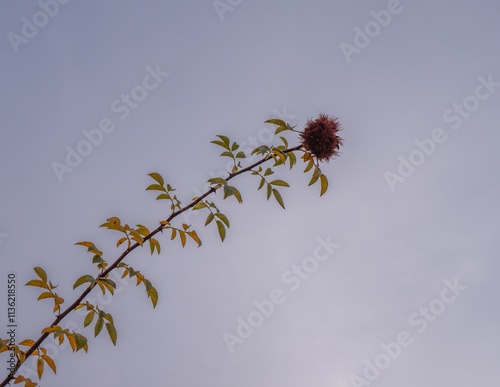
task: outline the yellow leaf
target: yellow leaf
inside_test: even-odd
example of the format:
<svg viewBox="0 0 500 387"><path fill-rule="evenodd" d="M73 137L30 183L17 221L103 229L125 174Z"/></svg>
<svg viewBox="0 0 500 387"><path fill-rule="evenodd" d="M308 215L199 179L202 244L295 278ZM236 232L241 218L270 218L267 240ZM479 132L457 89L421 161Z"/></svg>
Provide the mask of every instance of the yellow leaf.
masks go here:
<svg viewBox="0 0 500 387"><path fill-rule="evenodd" d="M37 300L45 299L54 297L54 295L52 293L48 292L45 292L41 293Z"/></svg>
<svg viewBox="0 0 500 387"><path fill-rule="evenodd" d="M42 355L43 360L47 363L47 365L51 368L55 375L56 371L56 366L52 358L51 358L47 355Z"/></svg>
<svg viewBox="0 0 500 387"><path fill-rule="evenodd" d="M33 286L40 287L42 288L49 289L48 285L42 281L40 280L31 280L24 285L27 286Z"/></svg>
<svg viewBox="0 0 500 387"><path fill-rule="evenodd" d="M71 334L67 333L66 336L68 340L73 351L73 353L76 349L76 342L75 337ZM60 337L62 337L61 335Z"/></svg>
<svg viewBox="0 0 500 387"><path fill-rule="evenodd" d="M43 329L42 332L43 333L51 333L61 329L61 327L56 325L54 326L48 327Z"/></svg>
<svg viewBox="0 0 500 387"><path fill-rule="evenodd" d="M43 373L44 367L44 362L42 358L38 358L37 363L37 371L39 379L41 379Z"/></svg>
<svg viewBox="0 0 500 387"><path fill-rule="evenodd" d="M87 247L87 248L92 246L96 247L95 246L92 242L85 241L81 242L75 243L75 245L81 245Z"/></svg>
<svg viewBox="0 0 500 387"><path fill-rule="evenodd" d="M35 343L35 341L30 339L27 339L22 341L18 344L21 345L26 346L30 346L30 347L34 345Z"/></svg>
<svg viewBox="0 0 500 387"><path fill-rule="evenodd" d="M321 196L327 191L328 187L328 182L327 177L323 174L321 174L320 177L321 187L321 191L320 196Z"/></svg>
<svg viewBox="0 0 500 387"><path fill-rule="evenodd" d="M179 233L182 245L184 247L186 243L186 236L184 232L179 230Z"/></svg>
<svg viewBox="0 0 500 387"><path fill-rule="evenodd" d="M128 238L126 237L122 237L124 238L119 239L117 243L117 247L119 246L124 242L128 240Z"/></svg>
<svg viewBox="0 0 500 387"><path fill-rule="evenodd" d="M47 276L45 271L40 267L35 267L34 270L39 277L44 281L42 282L47 282Z"/></svg>

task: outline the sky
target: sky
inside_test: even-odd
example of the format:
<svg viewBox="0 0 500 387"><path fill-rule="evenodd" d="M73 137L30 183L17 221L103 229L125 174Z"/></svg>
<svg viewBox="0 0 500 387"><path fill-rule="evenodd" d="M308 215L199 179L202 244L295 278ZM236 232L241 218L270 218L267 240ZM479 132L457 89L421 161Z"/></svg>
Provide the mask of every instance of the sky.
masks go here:
<svg viewBox="0 0 500 387"><path fill-rule="evenodd" d="M160 295L154 309L142 285L136 288L134 279L113 277L118 285L113 298L94 289L87 299L112 315L119 339L114 347L105 330L94 339L93 326L83 328L83 313L72 312L60 324L88 337L89 353L57 347L49 338L45 346L57 365L57 376L46 366L40 383L29 359L20 372L43 386L87 386L97 380L103 385L227 386L328 387L384 386L499 385L499 260L499 153L500 55L498 47L500 4L496 1L329 1L195 0L191 2L39 0L0 4L1 109L0 120L0 259L1 265L0 336L3 340L13 328L16 342L36 338L54 319L51 300L36 301L42 289L23 285L36 277L33 267L42 267L68 307L85 288L71 289L82 274L97 275L89 253L75 242L92 241L112 263L124 249L116 246L118 233L98 227L113 215L133 227L139 223L153 229L170 214L169 205L144 188L155 182L147 174L160 173L185 206L206 190L208 178L227 175L227 158L218 158L222 148L210 143L218 135L227 136L249 154L256 144L280 145L269 119L281 119L300 130L321 112L340 119L344 144L339 157L321 166L329 181L329 189L321 198L319 184L308 187L311 172L304 174L302 160L293 169L278 167L273 177L287 181L291 188L279 187L287 210L258 190L259 179L247 173L232 180L243 196L243 204L219 194L211 198L231 222L223 244L213 223L205 227L205 210L175 218L174 225L190 224L204 242L199 248L190 240L184 248L166 232L158 237L162 253L151 256L148 248L134 250L124 261L151 281ZM9 323L8 279L15 279L15 323ZM7 376L8 354L2 353L0 380ZM300 144L296 133L287 133L290 147Z"/></svg>

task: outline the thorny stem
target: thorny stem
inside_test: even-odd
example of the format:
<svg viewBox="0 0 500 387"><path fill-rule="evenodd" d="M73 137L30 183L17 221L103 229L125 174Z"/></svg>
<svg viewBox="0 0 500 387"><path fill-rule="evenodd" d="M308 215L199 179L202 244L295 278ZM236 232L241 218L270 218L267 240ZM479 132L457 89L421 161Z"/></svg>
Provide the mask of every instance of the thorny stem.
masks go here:
<svg viewBox="0 0 500 387"><path fill-rule="evenodd" d="M50 326L58 325L60 321L64 319L67 315L77 307L93 289L98 282L94 282L93 284L89 285L73 303L61 313L57 317ZM194 200L188 205L171 214L165 221L169 222L182 213L193 207L206 197L215 192L221 185L213 186L203 194ZM126 256L140 245L136 243L124 251L109 268L97 276L97 279L106 277ZM236 172L230 173L225 180L228 181L241 174L247 172L272 158L272 156L268 155L251 165ZM25 362L32 354L51 333L45 332L39 338L25 353ZM10 372L8 376L1 382L0 387L5 387L15 376L21 365L20 360L17 360L14 370ZM148 240L168 226L162 224L143 238L144 242ZM302 144L282 151L284 154L302 149Z"/></svg>

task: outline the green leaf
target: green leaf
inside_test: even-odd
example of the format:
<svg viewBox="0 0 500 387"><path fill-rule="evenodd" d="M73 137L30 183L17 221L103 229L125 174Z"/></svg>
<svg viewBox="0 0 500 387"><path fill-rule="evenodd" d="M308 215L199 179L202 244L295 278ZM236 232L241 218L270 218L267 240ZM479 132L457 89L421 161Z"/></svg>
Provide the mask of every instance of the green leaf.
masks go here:
<svg viewBox="0 0 500 387"><path fill-rule="evenodd" d="M212 183L213 184L219 184L223 185L227 184L226 180L222 178L219 177L215 177L208 180L208 182Z"/></svg>
<svg viewBox="0 0 500 387"><path fill-rule="evenodd" d="M224 225L220 220L216 220L217 225L219 234L222 242L224 241L226 235L226 231Z"/></svg>
<svg viewBox="0 0 500 387"><path fill-rule="evenodd" d="M267 168L265 172L264 171L264 176L266 176L270 175L274 173L271 168Z"/></svg>
<svg viewBox="0 0 500 387"><path fill-rule="evenodd" d="M110 324L111 323L106 323L106 328L110 337L110 338L114 345L116 345L117 335L116 329L115 329L114 325Z"/></svg>
<svg viewBox="0 0 500 387"><path fill-rule="evenodd" d="M171 198L169 194L167 193L163 193L159 195L158 195L156 199L157 200L171 200Z"/></svg>
<svg viewBox="0 0 500 387"><path fill-rule="evenodd" d="M205 203L198 203L191 209L196 210L197 210L207 207Z"/></svg>
<svg viewBox="0 0 500 387"><path fill-rule="evenodd" d="M106 262L98 255L94 255L93 260L92 258L92 263L101 263ZM122 238L121 240L125 239L126 240L128 239L126 238ZM117 244L117 248L119 245L120 244Z"/></svg>
<svg viewBox="0 0 500 387"><path fill-rule="evenodd" d="M222 213L220 212L216 213L215 216L216 216L225 223L225 225L229 228L230 226L228 218Z"/></svg>
<svg viewBox="0 0 500 387"><path fill-rule="evenodd" d="M146 189L146 191L149 190L157 190L166 192L166 189L162 186L158 184L153 184L149 185Z"/></svg>
<svg viewBox="0 0 500 387"><path fill-rule="evenodd" d="M285 148L288 148L288 140L287 142L286 138L282 137L279 138L283 141ZM292 153L291 151L290 153Z"/></svg>
<svg viewBox="0 0 500 387"><path fill-rule="evenodd" d="M46 283L47 281L47 276L45 271L40 267L35 267L34 270L39 277Z"/></svg>
<svg viewBox="0 0 500 387"><path fill-rule="evenodd" d="M222 142L217 140L216 140L209 142L217 145L218 145L228 150L230 150L229 146Z"/></svg>
<svg viewBox="0 0 500 387"><path fill-rule="evenodd" d="M245 158L246 156L244 152L243 151L239 151L235 157L236 158Z"/></svg>
<svg viewBox="0 0 500 387"><path fill-rule="evenodd" d="M95 313L92 309L86 316L84 320L84 327L86 327L92 323L94 316Z"/></svg>
<svg viewBox="0 0 500 387"><path fill-rule="evenodd" d="M265 178L262 177L260 182L260 186L259 184L258 190L260 190L263 186L266 181Z"/></svg>
<svg viewBox="0 0 500 387"><path fill-rule="evenodd" d="M242 199L241 194L237 189L233 187L235 190L235 191L234 195L236 199L237 199L239 203L242 203Z"/></svg>
<svg viewBox="0 0 500 387"><path fill-rule="evenodd" d="M224 187L224 195L223 199L225 199L230 196L234 195L235 191L235 189L227 184L225 184Z"/></svg>
<svg viewBox="0 0 500 387"><path fill-rule="evenodd" d="M150 173L148 175L158 182L161 186L164 186L164 181L161 175L157 173Z"/></svg>
<svg viewBox="0 0 500 387"><path fill-rule="evenodd" d="M275 131L275 135L276 135L284 131L289 130L289 128L287 127L282 126L278 127Z"/></svg>
<svg viewBox="0 0 500 387"><path fill-rule="evenodd" d="M83 348L87 345L87 339L82 335L78 333L74 332L73 331L73 336L75 340L76 346L76 351L77 351Z"/></svg>
<svg viewBox="0 0 500 387"><path fill-rule="evenodd" d="M234 157L233 153L228 151L225 151L221 153L220 156L222 157L226 156L224 157L228 157L233 158Z"/></svg>
<svg viewBox="0 0 500 387"><path fill-rule="evenodd" d="M224 143L225 144L226 144L228 148L230 144L230 141L228 137L221 135L217 135L217 137L219 137Z"/></svg>
<svg viewBox="0 0 500 387"><path fill-rule="evenodd" d="M283 120L277 119L270 119L264 122L266 123L270 123L279 126L287 127L287 125Z"/></svg>
<svg viewBox="0 0 500 387"><path fill-rule="evenodd" d="M95 338L100 333L104 325L104 321L102 317L99 317L96 322L94 330Z"/></svg>
<svg viewBox="0 0 500 387"><path fill-rule="evenodd" d="M280 194L277 189L272 189L274 196L283 209L285 209L284 203L282 198Z"/></svg>
<svg viewBox="0 0 500 387"><path fill-rule="evenodd" d="M312 159L310 160L309 160L308 164L305 169L304 172L305 173L309 171L314 165L314 161Z"/></svg>
<svg viewBox="0 0 500 387"><path fill-rule="evenodd" d="M272 192L272 187L269 183L267 186L267 199L268 201L270 197Z"/></svg>
<svg viewBox="0 0 500 387"><path fill-rule="evenodd" d="M308 185L309 186L313 184L318 180L319 176L314 176L314 174L310 181Z"/></svg>
<svg viewBox="0 0 500 387"><path fill-rule="evenodd" d="M212 213L210 213L207 217L205 225L206 226L213 221L214 217L214 214Z"/></svg>
<svg viewBox="0 0 500 387"><path fill-rule="evenodd" d="M271 181L270 184L279 186L290 187L289 184L282 180L273 180L275 181Z"/></svg>
<svg viewBox="0 0 500 387"><path fill-rule="evenodd" d="M233 152L237 150L239 147L239 145L235 142L234 142L231 147L231 151Z"/></svg>
<svg viewBox="0 0 500 387"><path fill-rule="evenodd" d="M323 174L321 174L320 177L321 187L321 191L320 196L321 196L327 191L328 187L328 181L327 177Z"/></svg>
<svg viewBox="0 0 500 387"><path fill-rule="evenodd" d="M293 152L289 152L288 155L290 163L290 169L292 169L293 165L296 164L297 160L295 154Z"/></svg>
<svg viewBox="0 0 500 387"><path fill-rule="evenodd" d="M154 238L150 238L149 240L151 252L151 254L153 254L156 247L156 249L159 256L160 253L160 246L159 242L155 239Z"/></svg>

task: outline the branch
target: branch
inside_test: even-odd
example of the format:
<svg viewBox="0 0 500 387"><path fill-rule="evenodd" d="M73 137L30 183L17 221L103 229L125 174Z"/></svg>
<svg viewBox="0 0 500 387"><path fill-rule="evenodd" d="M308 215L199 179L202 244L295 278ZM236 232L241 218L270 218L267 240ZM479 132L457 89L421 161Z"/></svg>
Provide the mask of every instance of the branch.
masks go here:
<svg viewBox="0 0 500 387"><path fill-rule="evenodd" d="M61 313L57 317L50 326L58 325L60 321L64 319L67 315L77 307L93 289L98 282L94 282L93 284L89 285L73 303ZM186 206L171 214L166 221L169 222L184 212L193 207L209 195L216 192L217 189L221 188L221 185L212 187L199 197ZM126 249L105 271L98 275L97 279L102 278L106 278L109 273L116 268L121 261L140 245L137 242ZM247 172L273 158L269 154L260 160L249 166L234 173L230 173L225 180L228 181L243 173ZM45 332L39 338L25 353L24 363L51 333ZM21 365L20 359L18 360L12 372L1 382L0 387L5 387L15 376ZM148 240L168 226L162 224L143 238L144 242ZM284 153L292 152L301 149L303 145L299 145L282 151Z"/></svg>

